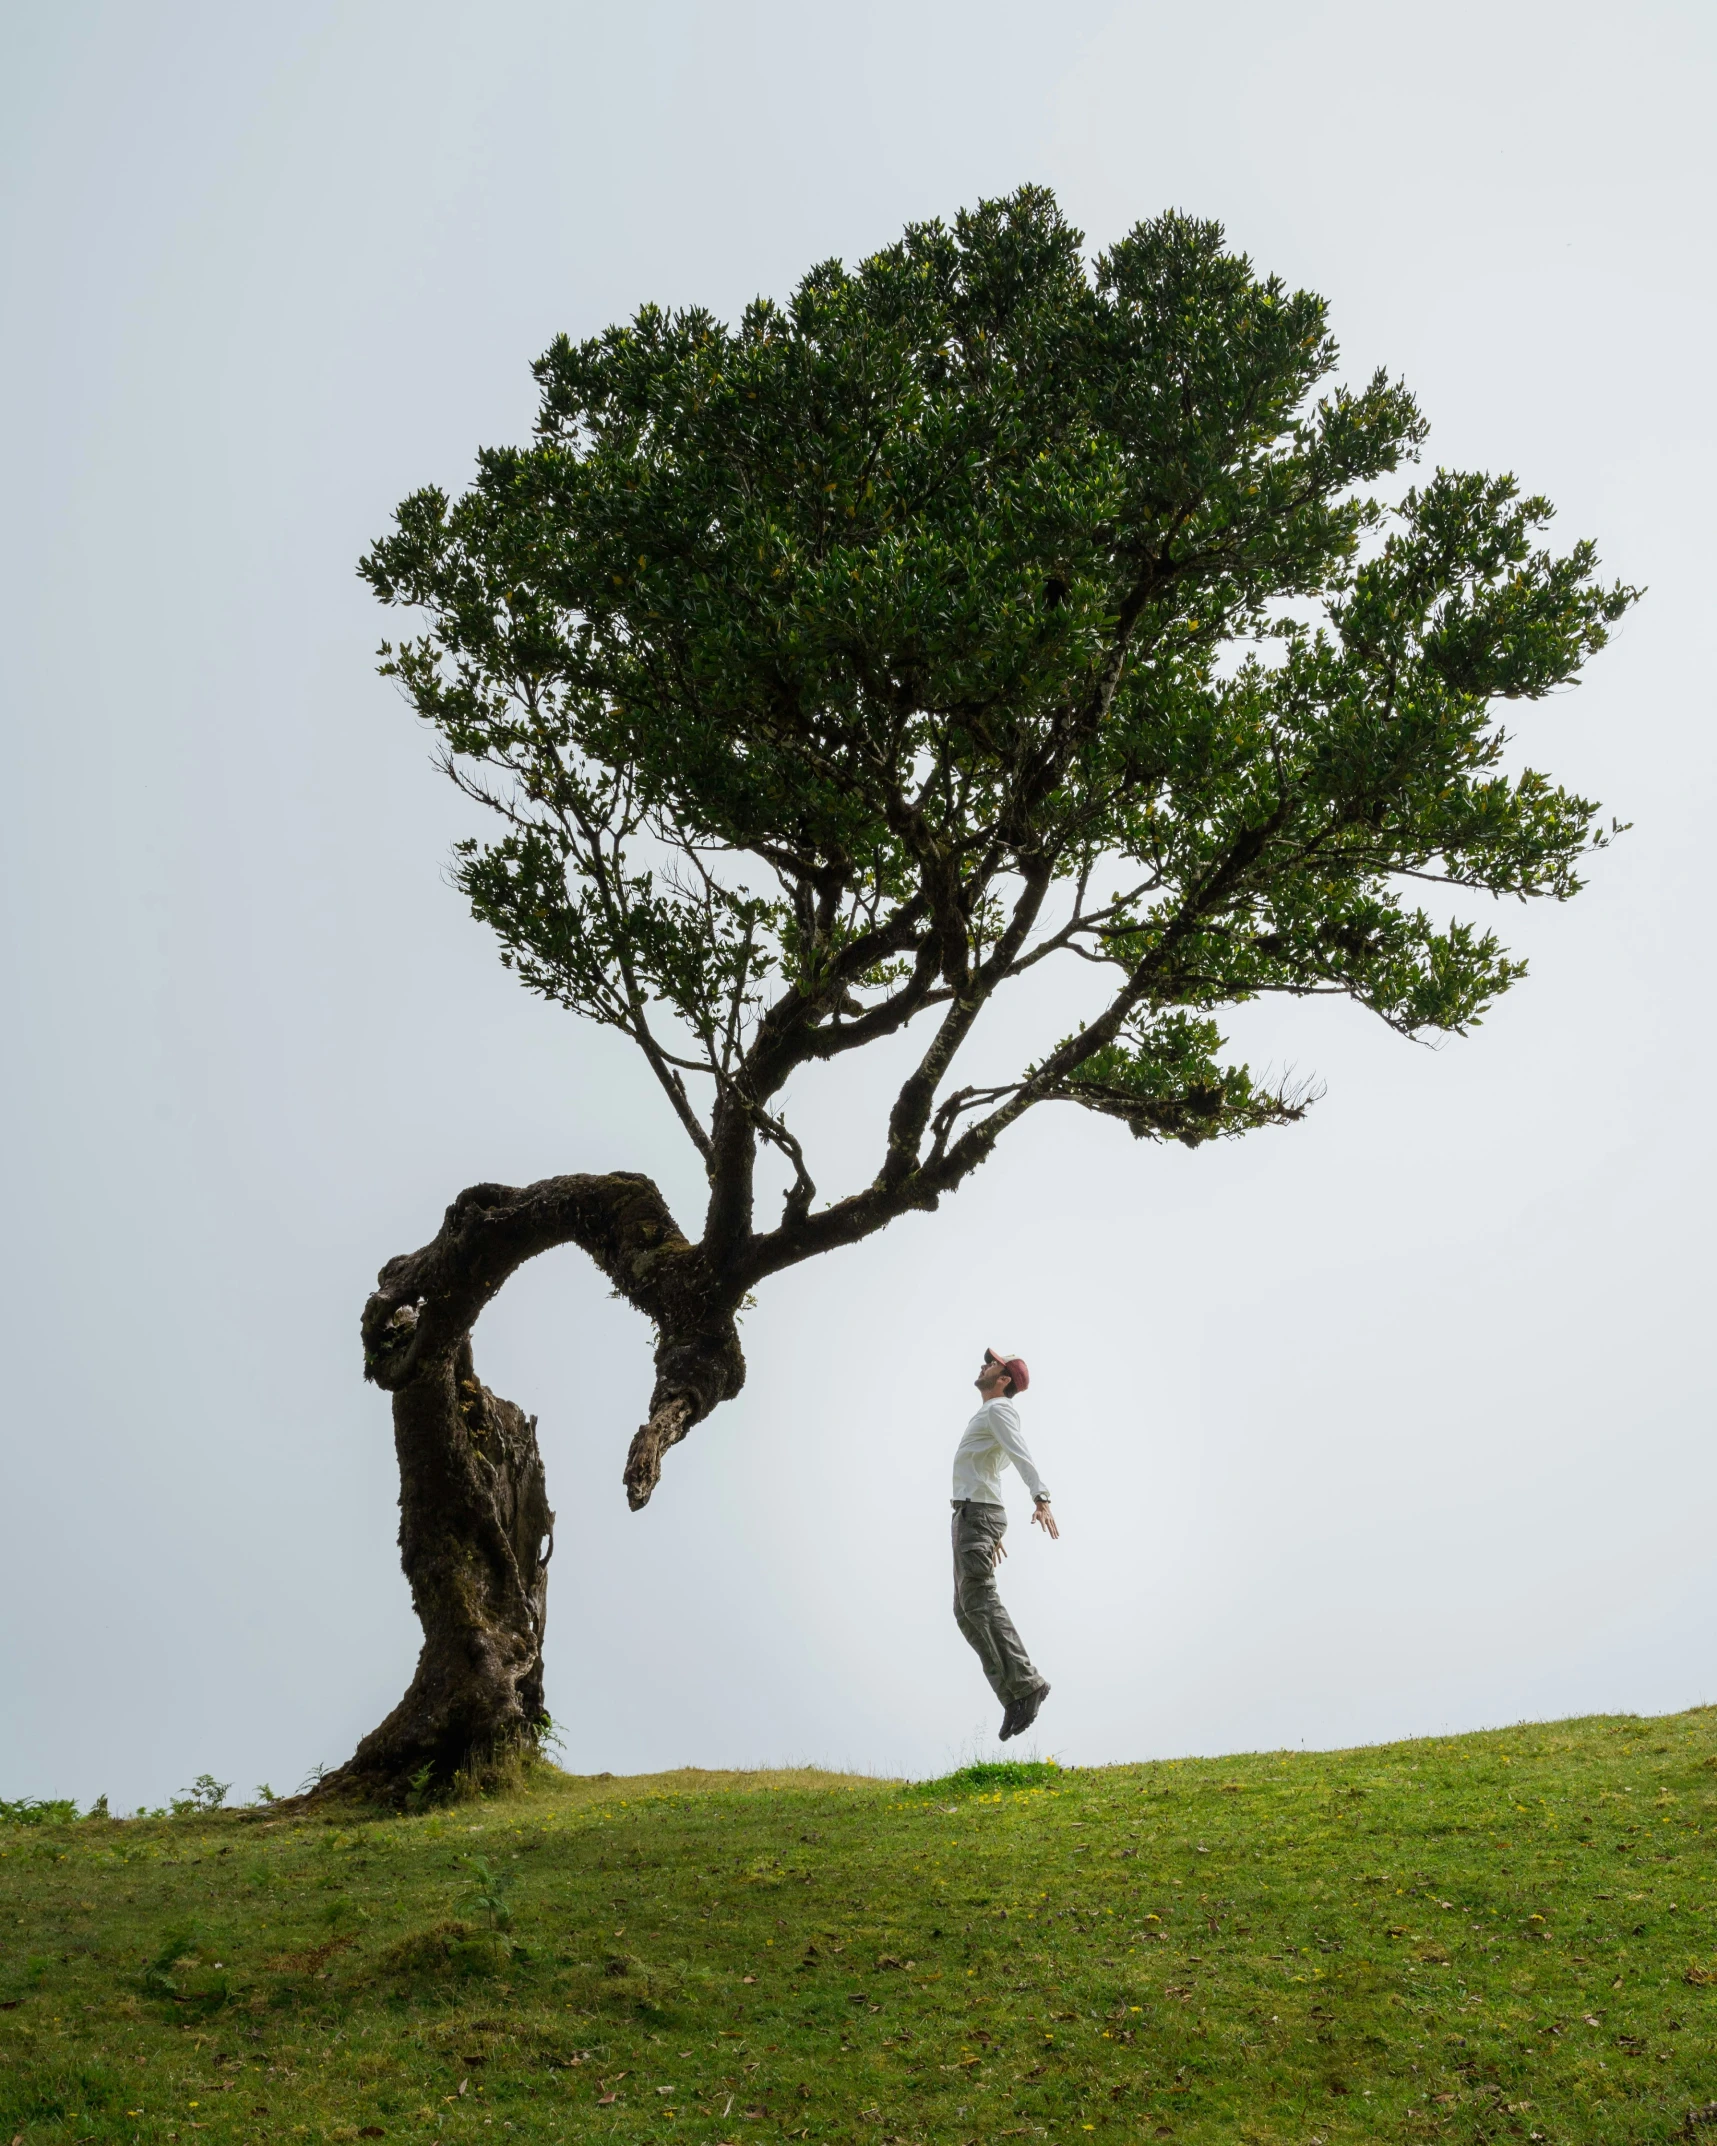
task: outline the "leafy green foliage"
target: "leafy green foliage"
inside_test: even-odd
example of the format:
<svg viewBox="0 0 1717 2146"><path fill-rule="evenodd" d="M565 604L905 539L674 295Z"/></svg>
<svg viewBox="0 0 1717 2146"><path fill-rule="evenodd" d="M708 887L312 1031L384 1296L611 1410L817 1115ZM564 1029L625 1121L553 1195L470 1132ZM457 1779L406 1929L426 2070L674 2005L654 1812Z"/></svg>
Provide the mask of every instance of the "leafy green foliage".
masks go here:
<svg viewBox="0 0 1717 2146"><path fill-rule="evenodd" d="M191 1787L181 1797L170 1799L170 1808L175 1817L192 1813L207 1813L222 1808L232 1784L219 1782L205 1772L197 1777Z"/></svg>
<svg viewBox="0 0 1717 2146"><path fill-rule="evenodd" d="M1068 1093L1091 1109L1120 1118L1137 1137L1173 1137L1188 1146L1270 1122L1297 1105L1281 1094L1262 1093L1245 1067L1223 1066L1216 1056L1222 1040L1213 1021L1174 1010L1147 1021L1131 1020L1116 1040L1091 1053L1067 1079Z"/></svg>
<svg viewBox="0 0 1717 2146"><path fill-rule="evenodd" d="M1045 1786L1067 1781L1068 1773L1052 1760L1011 1760L974 1762L938 1779L914 1785L914 1792L929 1795L945 1795L962 1791L985 1791Z"/></svg>
<svg viewBox="0 0 1717 2146"><path fill-rule="evenodd" d="M64 1823L77 1817L76 1801L69 1799L47 1799L27 1797L11 1801L0 1800L0 1824L37 1826Z"/></svg>
<svg viewBox="0 0 1717 2146"><path fill-rule="evenodd" d="M195 1923L186 1921L172 1925L162 1936L154 1954L143 1970L142 1985L147 1993L172 1998L178 1994L175 1973L182 1963L197 1956L198 1936Z"/></svg>
<svg viewBox="0 0 1717 2146"><path fill-rule="evenodd" d="M1427 428L1408 390L1384 377L1341 386L1323 299L1255 273L1210 224L1171 214L1140 225L1091 267L1048 192L1030 188L905 237L851 269L825 262L781 305L760 298L737 324L655 307L583 344L559 339L535 367L543 402L533 445L484 453L467 494L415 493L361 569L384 601L426 613L428 631L383 656L442 743L446 770L504 822L496 838L461 845L458 882L530 988L634 1038L747 1229L751 1149L773 1142L796 1167L781 1231L753 1274L867 1230L957 1184L1026 1108L1066 1100L1121 1119L1136 1136L1196 1142L1299 1116L1304 1102L1222 1064L1214 1012L1263 994L1346 994L1407 1035L1465 1032L1523 972L1493 936L1407 899L1412 883L1565 900L1603 836L1592 802L1509 764L1497 707L1569 686L1636 592L1599 583L1590 543L1556 556L1538 543L1552 510L1507 478L1440 471L1392 505L1378 486L1418 453ZM775 1101L788 1075L924 1020L932 1033L892 1110L878 1183L811 1227L813 1181ZM1083 959L1094 991L1088 1019L1019 1077L985 1089L952 1087L953 1060L994 995L1046 958Z"/></svg>
<svg viewBox="0 0 1717 2146"><path fill-rule="evenodd" d="M495 1867L481 1857L466 1857L466 1861L475 1882L472 1903L487 1919L491 1929L501 1933L509 1933L512 1926L511 1893L517 1878L517 1873L504 1867Z"/></svg>

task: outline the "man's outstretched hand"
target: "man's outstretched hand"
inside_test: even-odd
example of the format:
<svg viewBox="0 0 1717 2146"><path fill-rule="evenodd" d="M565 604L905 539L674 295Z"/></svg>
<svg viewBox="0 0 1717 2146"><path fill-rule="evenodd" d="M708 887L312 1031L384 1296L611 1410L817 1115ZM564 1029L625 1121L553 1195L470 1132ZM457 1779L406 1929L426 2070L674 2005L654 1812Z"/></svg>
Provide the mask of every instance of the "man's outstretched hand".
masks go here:
<svg viewBox="0 0 1717 2146"><path fill-rule="evenodd" d="M1059 1539L1059 1530L1048 1499L1035 1502L1032 1517L1032 1523L1043 1527L1051 1539Z"/></svg>

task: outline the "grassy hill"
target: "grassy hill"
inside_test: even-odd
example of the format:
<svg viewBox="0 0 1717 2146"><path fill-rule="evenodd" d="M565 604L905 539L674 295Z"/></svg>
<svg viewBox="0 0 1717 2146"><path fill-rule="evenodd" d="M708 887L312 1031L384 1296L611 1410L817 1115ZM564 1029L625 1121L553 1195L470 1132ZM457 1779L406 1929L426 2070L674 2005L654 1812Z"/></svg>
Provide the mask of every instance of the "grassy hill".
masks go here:
<svg viewBox="0 0 1717 2146"><path fill-rule="evenodd" d="M1717 2139L1717 1708L1662 1720L1598 1719L1335 1754L1282 1754L1083 1771L990 1769L922 1787L807 1773L540 1779L509 1800L377 1821L246 1811L160 1819L0 1822L0 2142L488 2138L834 2142L1273 2142L1510 2139L1576 2142Z"/></svg>

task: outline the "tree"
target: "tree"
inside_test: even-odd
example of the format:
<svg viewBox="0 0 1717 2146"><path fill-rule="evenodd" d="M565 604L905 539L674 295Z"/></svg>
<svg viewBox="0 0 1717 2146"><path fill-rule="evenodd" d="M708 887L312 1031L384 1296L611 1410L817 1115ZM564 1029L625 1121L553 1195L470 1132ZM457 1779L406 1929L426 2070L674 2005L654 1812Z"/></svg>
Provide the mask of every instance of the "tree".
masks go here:
<svg viewBox="0 0 1717 2146"><path fill-rule="evenodd" d="M1497 705L1568 685L1637 592L1598 584L1589 542L1556 557L1536 542L1552 511L1509 478L1439 472L1388 503L1374 487L1415 457L1427 428L1403 385L1339 386L1323 300L1256 276L1214 225L1171 214L1140 225L1091 267L1048 191L1029 187L845 267L813 268L785 307L759 299L732 328L699 310L658 311L540 359L541 415L531 446L484 452L467 493L416 492L360 568L380 599L426 615L421 635L382 652L460 788L497 818L490 839L458 846L457 881L528 988L631 1041L706 1169L709 1204L694 1238L644 1174L575 1175L462 1191L430 1244L385 1266L362 1317L366 1375L392 1393L402 1481L402 1555L426 1638L412 1687L333 1782L379 1794L499 1763L538 1732L549 1513L532 1420L477 1379L469 1339L478 1313L524 1259L576 1242L655 1331L655 1388L623 1469L631 1507L647 1503L668 1450L743 1383L736 1311L770 1275L939 1205L1028 1110L1062 1103L1188 1146L1299 1118L1308 1100L1225 1058L1218 1010L1268 994L1349 996L1406 1036L1465 1032L1524 971L1490 933L1417 907L1416 884L1566 900L1603 834L1592 803L1506 761ZM878 1118L875 1175L825 1198L781 1102L789 1078L912 1030L922 1048ZM997 996L1046 960L1082 964L1087 1016L998 1085L960 1084L960 1055ZM790 1180L777 1215L758 1217L756 1173L767 1148Z"/></svg>

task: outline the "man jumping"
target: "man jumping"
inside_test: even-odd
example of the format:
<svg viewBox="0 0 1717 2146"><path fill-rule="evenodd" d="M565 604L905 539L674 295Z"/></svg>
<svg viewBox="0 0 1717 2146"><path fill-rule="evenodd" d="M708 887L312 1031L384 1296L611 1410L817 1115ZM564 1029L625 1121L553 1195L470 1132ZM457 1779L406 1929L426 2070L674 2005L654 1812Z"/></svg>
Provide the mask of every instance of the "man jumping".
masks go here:
<svg viewBox="0 0 1717 2146"><path fill-rule="evenodd" d="M1032 1521L1059 1539L1049 1496L1022 1436L1013 1396L1029 1386L1029 1371L1023 1359L987 1349L975 1384L983 1403L967 1424L953 1460L952 1532L955 1618L1005 1711L999 1734L1004 1741L1018 1735L1034 1721L1051 1687L1034 1668L998 1595L994 1571L1003 1555L1007 1516L1000 1488L1001 1471L1012 1463L1035 1496Z"/></svg>

